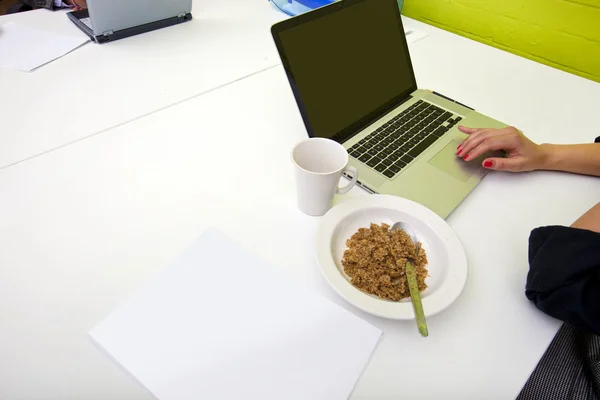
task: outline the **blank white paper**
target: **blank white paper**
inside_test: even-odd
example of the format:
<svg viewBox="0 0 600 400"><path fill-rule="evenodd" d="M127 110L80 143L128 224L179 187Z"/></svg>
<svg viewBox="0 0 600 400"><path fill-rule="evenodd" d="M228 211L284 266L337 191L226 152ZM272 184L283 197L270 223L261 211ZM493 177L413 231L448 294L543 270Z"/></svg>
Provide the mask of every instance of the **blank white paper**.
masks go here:
<svg viewBox="0 0 600 400"><path fill-rule="evenodd" d="M368 362L382 335L380 330L334 303L297 285L279 271L215 230L209 230L178 257L173 263L91 331L90 335L103 349L161 400L231 399L288 400L328 400L347 399Z"/></svg>
<svg viewBox="0 0 600 400"><path fill-rule="evenodd" d="M405 27L404 29L406 38L407 39L407 43L410 44L414 43L428 36L429 35L425 32L413 29L409 29Z"/></svg>
<svg viewBox="0 0 600 400"><path fill-rule="evenodd" d="M26 26L12 22L8 22L0 25L0 68L7 68L30 72L39 67L61 57L86 43L90 40L85 36L78 37L58 34L53 32Z"/></svg>

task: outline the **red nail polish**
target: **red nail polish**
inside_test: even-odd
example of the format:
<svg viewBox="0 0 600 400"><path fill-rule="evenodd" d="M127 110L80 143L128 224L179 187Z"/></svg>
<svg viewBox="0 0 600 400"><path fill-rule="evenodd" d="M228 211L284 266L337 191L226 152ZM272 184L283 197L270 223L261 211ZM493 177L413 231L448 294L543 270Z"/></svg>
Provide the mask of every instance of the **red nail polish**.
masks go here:
<svg viewBox="0 0 600 400"><path fill-rule="evenodd" d="M462 146L462 144L457 146L457 150L460 150Z"/></svg>
<svg viewBox="0 0 600 400"><path fill-rule="evenodd" d="M485 161L484 163L484 167L489 168L493 166L493 162L491 161Z"/></svg>
<svg viewBox="0 0 600 400"><path fill-rule="evenodd" d="M463 158L466 160L468 160L470 156L470 154L468 154Z"/></svg>

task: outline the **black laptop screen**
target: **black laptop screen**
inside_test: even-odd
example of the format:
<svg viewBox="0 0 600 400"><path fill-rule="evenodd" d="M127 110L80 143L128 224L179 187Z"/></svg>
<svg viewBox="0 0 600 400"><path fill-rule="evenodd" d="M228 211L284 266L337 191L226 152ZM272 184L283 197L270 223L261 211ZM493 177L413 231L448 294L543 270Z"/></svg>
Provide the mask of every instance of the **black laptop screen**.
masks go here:
<svg viewBox="0 0 600 400"><path fill-rule="evenodd" d="M416 84L396 0L346 0L285 22L273 27L273 34L310 136L331 138L340 141L383 114L416 89Z"/></svg>

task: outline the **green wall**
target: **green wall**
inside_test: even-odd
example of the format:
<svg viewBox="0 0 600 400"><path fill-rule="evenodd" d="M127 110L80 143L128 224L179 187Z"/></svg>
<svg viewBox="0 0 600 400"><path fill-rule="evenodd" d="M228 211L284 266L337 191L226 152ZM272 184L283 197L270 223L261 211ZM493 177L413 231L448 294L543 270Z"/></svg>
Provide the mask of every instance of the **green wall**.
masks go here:
<svg viewBox="0 0 600 400"><path fill-rule="evenodd" d="M600 82L600 0L405 0L402 13L407 16L481 42L592 80Z"/></svg>

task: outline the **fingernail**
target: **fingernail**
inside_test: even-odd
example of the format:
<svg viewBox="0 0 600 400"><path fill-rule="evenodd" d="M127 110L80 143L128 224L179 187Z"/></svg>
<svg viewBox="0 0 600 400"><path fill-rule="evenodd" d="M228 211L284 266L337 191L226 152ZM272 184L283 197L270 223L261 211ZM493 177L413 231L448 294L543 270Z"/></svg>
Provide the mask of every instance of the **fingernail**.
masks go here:
<svg viewBox="0 0 600 400"><path fill-rule="evenodd" d="M459 152L462 146L462 144L457 146L457 150L459 150Z"/></svg>
<svg viewBox="0 0 600 400"><path fill-rule="evenodd" d="M485 161L484 163L484 167L487 168L489 168L493 166L493 162L491 161Z"/></svg>
<svg viewBox="0 0 600 400"><path fill-rule="evenodd" d="M470 154L468 154L463 158L466 160L468 160L470 156Z"/></svg>

